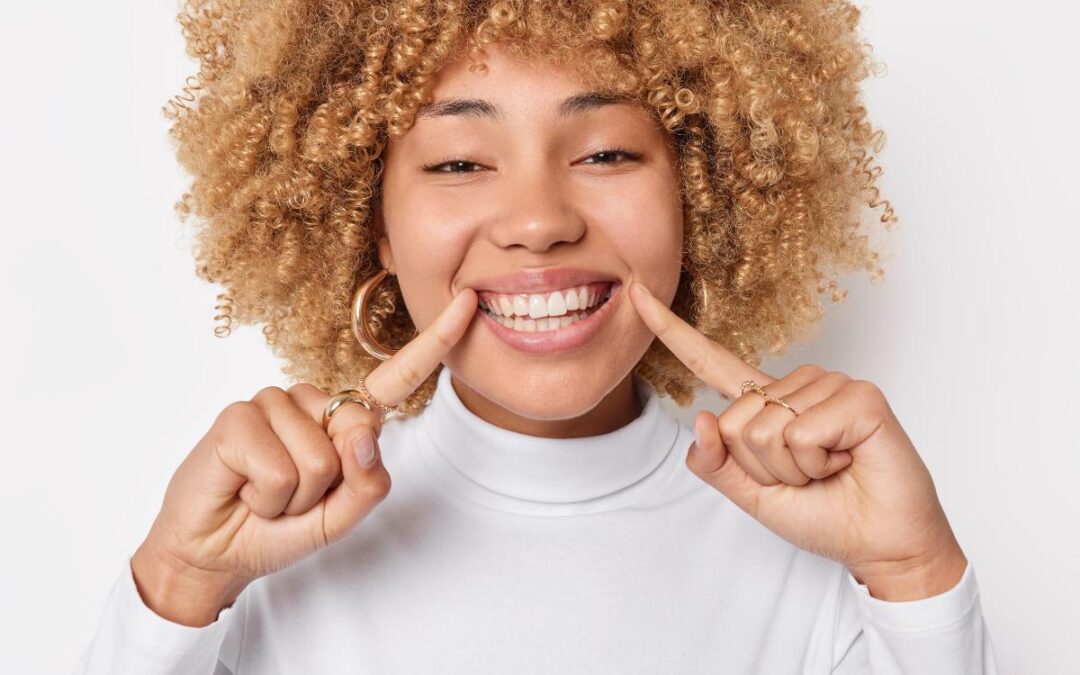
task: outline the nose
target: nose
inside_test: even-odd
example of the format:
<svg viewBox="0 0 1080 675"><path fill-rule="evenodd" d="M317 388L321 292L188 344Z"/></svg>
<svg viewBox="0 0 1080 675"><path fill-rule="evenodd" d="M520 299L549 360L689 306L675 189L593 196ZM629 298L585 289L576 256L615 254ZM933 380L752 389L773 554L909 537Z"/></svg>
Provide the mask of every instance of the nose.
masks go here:
<svg viewBox="0 0 1080 675"><path fill-rule="evenodd" d="M572 243L578 241L586 231L586 220L576 206L574 194L552 167L539 165L526 170L521 170L510 180L505 181L500 199L502 203L500 216L493 219L490 234L493 243L504 249L519 246L536 253L545 253L561 242Z"/></svg>

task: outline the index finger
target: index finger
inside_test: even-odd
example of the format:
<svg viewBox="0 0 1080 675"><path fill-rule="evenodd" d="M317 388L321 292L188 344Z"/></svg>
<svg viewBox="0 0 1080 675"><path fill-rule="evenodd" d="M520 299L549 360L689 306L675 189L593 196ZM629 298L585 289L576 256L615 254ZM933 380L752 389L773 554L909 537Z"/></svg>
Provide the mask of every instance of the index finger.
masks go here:
<svg viewBox="0 0 1080 675"><path fill-rule="evenodd" d="M762 386L773 383L775 379L750 365L716 342L705 336L673 312L658 299L640 282L633 281L629 290L631 299L639 315L652 332L700 379L732 401L741 395L742 381L753 380Z"/></svg>
<svg viewBox="0 0 1080 675"><path fill-rule="evenodd" d="M365 386L374 397L388 406L395 407L420 386L460 339L475 315L479 300L476 293L472 288L465 288L455 296L434 322L368 374L365 380Z"/></svg>

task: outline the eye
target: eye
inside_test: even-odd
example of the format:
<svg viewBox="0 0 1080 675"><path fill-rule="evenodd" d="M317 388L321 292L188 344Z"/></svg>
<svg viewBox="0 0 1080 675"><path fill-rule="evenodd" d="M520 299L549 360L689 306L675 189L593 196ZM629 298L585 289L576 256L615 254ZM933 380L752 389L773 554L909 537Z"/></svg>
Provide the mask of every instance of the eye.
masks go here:
<svg viewBox="0 0 1080 675"><path fill-rule="evenodd" d="M459 174L476 172L475 167L483 168L479 164L465 160L455 159L450 159L422 166L423 171L431 173L438 173ZM586 160L597 159L598 161L585 163L594 164L617 164L629 161L635 161L641 158L642 154L620 147L616 147L600 151L586 158Z"/></svg>
<svg viewBox="0 0 1080 675"><path fill-rule="evenodd" d="M641 154L622 148L617 147L603 150L592 155L586 159L601 158L605 161L591 162L585 162L595 164L615 164L627 161L634 161L641 158ZM620 160L611 159L622 155L624 159Z"/></svg>
<svg viewBox="0 0 1080 675"><path fill-rule="evenodd" d="M425 165L421 168L426 172L437 173L470 173L474 170L455 170L461 167L479 167L480 165L475 163L463 160L453 159L433 164Z"/></svg>

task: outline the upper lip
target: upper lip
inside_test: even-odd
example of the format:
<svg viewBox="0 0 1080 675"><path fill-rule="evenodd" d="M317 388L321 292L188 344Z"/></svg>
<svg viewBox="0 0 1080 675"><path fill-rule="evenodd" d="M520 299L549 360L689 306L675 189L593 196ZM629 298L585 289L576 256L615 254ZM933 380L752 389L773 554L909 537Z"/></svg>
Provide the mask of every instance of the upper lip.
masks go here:
<svg viewBox="0 0 1080 675"><path fill-rule="evenodd" d="M497 276L489 277L475 281L471 286L478 292L485 291L502 294L527 293L538 293L579 286L599 282L619 282L618 277L603 272L578 268L563 267L541 269L521 270Z"/></svg>

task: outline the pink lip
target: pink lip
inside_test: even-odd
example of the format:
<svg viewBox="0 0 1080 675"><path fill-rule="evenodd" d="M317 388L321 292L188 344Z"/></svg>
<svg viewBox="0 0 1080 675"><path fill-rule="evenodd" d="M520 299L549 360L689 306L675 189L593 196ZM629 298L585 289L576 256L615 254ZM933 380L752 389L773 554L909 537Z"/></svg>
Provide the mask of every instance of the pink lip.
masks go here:
<svg viewBox="0 0 1080 675"><path fill-rule="evenodd" d="M538 270L521 270L507 274L480 280L467 284L479 293L486 291L499 294L537 293L584 285L599 282L619 282L618 278L613 275L584 269L564 267Z"/></svg>
<svg viewBox="0 0 1080 675"><path fill-rule="evenodd" d="M515 349L526 352L549 355L567 352L580 348L593 339L616 309L622 298L622 284L615 281L612 286L611 297L598 309L586 318L563 328L532 332L521 332L506 327L496 321L478 306L477 313L498 338ZM569 286L580 285L581 281L559 281ZM502 292L528 292L515 290ZM550 286L536 289L548 290Z"/></svg>

